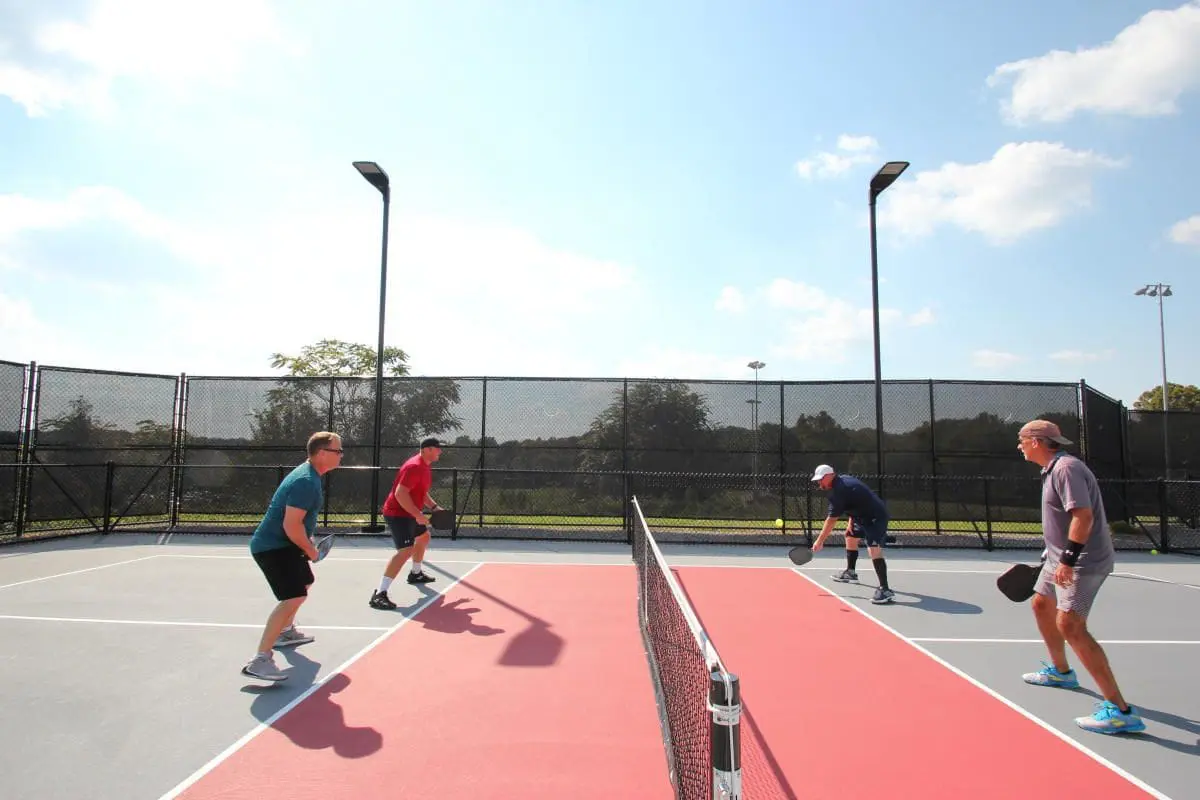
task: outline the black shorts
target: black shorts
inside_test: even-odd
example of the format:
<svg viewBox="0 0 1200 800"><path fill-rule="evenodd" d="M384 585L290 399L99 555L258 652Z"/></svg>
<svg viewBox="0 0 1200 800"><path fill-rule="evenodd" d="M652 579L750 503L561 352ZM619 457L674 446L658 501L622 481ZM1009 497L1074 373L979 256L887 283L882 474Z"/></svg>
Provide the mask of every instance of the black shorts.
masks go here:
<svg viewBox="0 0 1200 800"><path fill-rule="evenodd" d="M864 520L860 522L859 518L852 518L850 537L865 539L869 547L883 547L887 541L887 519Z"/></svg>
<svg viewBox="0 0 1200 800"><path fill-rule="evenodd" d="M308 588L315 580L309 560L301 549L293 545L251 554L263 573L276 599L282 601L307 596Z"/></svg>
<svg viewBox="0 0 1200 800"><path fill-rule="evenodd" d="M384 518L397 550L408 548L413 546L415 538L427 532L427 526L417 524L415 518L409 517L385 516Z"/></svg>

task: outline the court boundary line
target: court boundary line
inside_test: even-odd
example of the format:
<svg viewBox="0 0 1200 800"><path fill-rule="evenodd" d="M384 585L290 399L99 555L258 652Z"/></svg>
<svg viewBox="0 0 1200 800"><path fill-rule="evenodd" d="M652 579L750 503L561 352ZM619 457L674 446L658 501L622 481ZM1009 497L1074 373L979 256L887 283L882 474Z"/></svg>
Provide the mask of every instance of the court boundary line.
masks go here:
<svg viewBox="0 0 1200 800"><path fill-rule="evenodd" d="M0 590L33 583L104 569L162 557L165 554L154 554L146 556L107 564L103 564L56 574L0 585Z"/></svg>
<svg viewBox="0 0 1200 800"><path fill-rule="evenodd" d="M158 800L172 800L186 791L243 748L264 731L321 688L332 678L341 674L391 636L425 609L487 563L482 562L455 579L440 591L427 598L401 619L320 680L314 683L266 720L261 722L174 787L160 796Z"/></svg>
<svg viewBox="0 0 1200 800"><path fill-rule="evenodd" d="M790 570L817 588L835 597L846 606L923 654L930 659L992 697L1043 729L1151 795L1159 800L1174 800L1167 795L1121 767L1105 758L1057 728L1021 707L1011 700L929 650L835 592L796 569Z"/></svg>
<svg viewBox="0 0 1200 800"><path fill-rule="evenodd" d="M973 638L951 637L909 637L911 642L954 643L989 643L1005 644L1009 643L1030 644L1043 644L1043 639L1001 638ZM1098 639L1097 642L1102 645L1200 645L1200 640L1140 640L1118 639Z"/></svg>
<svg viewBox="0 0 1200 800"><path fill-rule="evenodd" d="M239 629L263 629L263 623L230 623L202 621L149 620L127 619L70 617L0 614L0 620L95 624L136 625L178 627L234 628ZM304 630L347 631L373 631L380 632L390 630L387 626L321 625L303 625Z"/></svg>

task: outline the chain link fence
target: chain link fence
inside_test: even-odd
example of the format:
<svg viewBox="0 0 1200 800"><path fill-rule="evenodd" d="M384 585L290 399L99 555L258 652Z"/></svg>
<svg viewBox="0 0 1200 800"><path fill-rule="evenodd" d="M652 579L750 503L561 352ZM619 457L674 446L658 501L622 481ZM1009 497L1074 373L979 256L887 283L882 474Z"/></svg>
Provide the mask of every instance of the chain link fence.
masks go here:
<svg viewBox="0 0 1200 800"><path fill-rule="evenodd" d="M1085 384L930 381L884 381L882 427L877 424L872 381L814 382L385 377L381 403L380 469L372 469L375 434L374 378L198 377L91 371L0 362L0 523L9 536L84 530L218 530L244 533L256 524L281 478L303 457L303 442L316 429L338 431L347 450L342 467L326 476L325 525L353 531L372 515L372 496L384 498L397 468L428 434L444 439L434 496L448 495L460 515L456 534L620 538L628 533L627 499L636 489L664 536L776 539L810 532L823 507L806 478L820 462L867 479L885 497L905 535L948 546L1015 546L1028 541L1037 524L1038 486L1016 448L1016 431L1029 418L1054 419L1105 482L1108 517L1133 527L1130 542L1188 546L1194 505L1188 481L1163 481L1162 415L1133 411ZM1170 465L1186 474L1200 444L1200 414L1170 413Z"/></svg>

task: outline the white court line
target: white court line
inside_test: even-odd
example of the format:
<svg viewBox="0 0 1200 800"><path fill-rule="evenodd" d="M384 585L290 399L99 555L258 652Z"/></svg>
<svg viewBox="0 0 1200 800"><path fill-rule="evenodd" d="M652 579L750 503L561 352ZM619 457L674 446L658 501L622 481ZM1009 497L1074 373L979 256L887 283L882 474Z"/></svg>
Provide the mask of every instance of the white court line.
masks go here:
<svg viewBox="0 0 1200 800"><path fill-rule="evenodd" d="M3 585L0 585L0 589L4 589L27 584L34 583L60 577L64 577L88 572L147 560L160 557L160 554L153 555L107 564L36 578L25 580Z"/></svg>
<svg viewBox="0 0 1200 800"><path fill-rule="evenodd" d="M198 621L140 620L100 618L83 618L0 614L0 620L35 621L70 623L165 626L262 629L264 623L229 623ZM304 630L363 631L388 631L389 627L374 626L303 625Z"/></svg>
<svg viewBox="0 0 1200 800"><path fill-rule="evenodd" d="M495 554L482 554L479 559L451 559L439 558L428 563L445 564L478 564L540 566L633 566L632 558L584 561L535 560L495 560ZM742 569L793 569L784 557L777 564L745 564L695 563L687 561L673 561L671 567ZM888 573L931 573L1000 575L1005 569L896 568L889 565ZM162 553L158 556L164 558L225 560L251 560L249 555L187 554ZM379 562L382 556L371 557L332 556L322 563L353 562ZM802 569L812 571L840 571L844 569L842 565L809 566ZM705 556L685 556L685 558L705 558Z"/></svg>
<svg viewBox="0 0 1200 800"><path fill-rule="evenodd" d="M1184 583L1180 583L1176 581L1148 576L1137 573L1127 572L1114 572L1112 576L1129 577L1147 580L1153 582L1170 584L1196 590L1200 590L1200 586Z"/></svg>
<svg viewBox="0 0 1200 800"><path fill-rule="evenodd" d="M795 573L818 588L832 595L849 608L908 644L942 666L988 694L1058 738L1107 767L1159 800L1173 800L1169 796L1157 790L1115 764L1096 753L1051 725L1040 719L989 687L977 680L898 631L813 579L799 570L793 569Z"/></svg>
<svg viewBox="0 0 1200 800"><path fill-rule="evenodd" d="M910 637L909 642L965 643L1006 643L1043 644L1043 639L989 638L920 637ZM1200 645L1200 640L1120 640L1102 639L1097 642L1103 645Z"/></svg>
<svg viewBox="0 0 1200 800"><path fill-rule="evenodd" d="M432 595L394 625L388 628L365 647L319 681L315 683L265 721L258 725L179 784L161 796L158 800L171 800L177 797L223 762L233 755L257 736L314 693L334 676L340 674L386 639L411 619L475 571L481 564L476 564L475 567L445 586L442 592Z"/></svg>

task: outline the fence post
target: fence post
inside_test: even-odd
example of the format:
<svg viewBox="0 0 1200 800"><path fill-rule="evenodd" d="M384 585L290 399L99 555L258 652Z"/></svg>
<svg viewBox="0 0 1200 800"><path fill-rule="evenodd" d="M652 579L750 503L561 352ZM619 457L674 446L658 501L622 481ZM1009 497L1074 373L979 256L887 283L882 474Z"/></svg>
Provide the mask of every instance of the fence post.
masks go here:
<svg viewBox="0 0 1200 800"><path fill-rule="evenodd" d="M107 460L105 463L105 482L103 512L103 533L106 534L110 532L112 525L112 515L115 471L115 464L113 460Z"/></svg>
<svg viewBox="0 0 1200 800"><path fill-rule="evenodd" d="M986 535L986 550L990 551L994 549L993 539L992 514L990 499L990 488L991 480L987 477L983 478L985 514Z"/></svg>
<svg viewBox="0 0 1200 800"><path fill-rule="evenodd" d="M785 536L788 532L787 493L787 486L786 477L788 470L785 442L785 384L781 381L779 385L779 392L780 396L779 411L779 516L783 523L782 532Z"/></svg>
<svg viewBox="0 0 1200 800"><path fill-rule="evenodd" d="M1160 477L1157 481L1158 489L1160 533L1159 549L1161 553L1166 554L1169 550L1169 512L1166 480Z"/></svg>
<svg viewBox="0 0 1200 800"><path fill-rule="evenodd" d="M458 467L452 469L452 503L451 508L456 510L459 506L457 501L458 493ZM458 532L458 515L455 515L455 520L451 530L451 539L456 541Z"/></svg>
<svg viewBox="0 0 1200 800"><path fill-rule="evenodd" d="M477 471L475 478L479 484L478 509L478 526L482 530L484 523L484 496L486 480L485 468L486 470L487 413L488 402L487 398L488 378L484 376L482 386L481 421L480 456Z"/></svg>
<svg viewBox="0 0 1200 800"><path fill-rule="evenodd" d="M940 505L939 482L937 464L937 455L935 425L935 404L934 381L930 378L929 385L930 447L932 486L933 512L935 527L935 534L941 535L940 520Z"/></svg>

